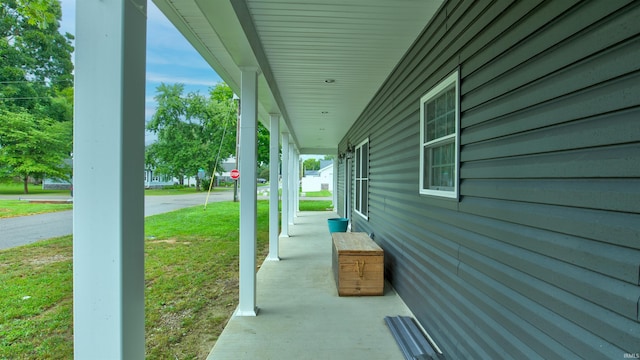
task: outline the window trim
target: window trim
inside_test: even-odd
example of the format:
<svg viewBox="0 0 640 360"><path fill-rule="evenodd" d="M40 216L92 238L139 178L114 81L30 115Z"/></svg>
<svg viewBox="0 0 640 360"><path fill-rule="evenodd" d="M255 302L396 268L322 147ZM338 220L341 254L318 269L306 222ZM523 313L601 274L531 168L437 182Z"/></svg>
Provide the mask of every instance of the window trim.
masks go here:
<svg viewBox="0 0 640 360"><path fill-rule="evenodd" d="M448 198L458 200L459 196L460 170L460 83L459 70L456 70L441 81L420 98L420 157L419 194ZM454 138L454 149L455 153L454 166L455 172L454 187L453 191L447 190L440 190L424 188L425 162L425 148L433 144L449 141ZM455 109L454 113L455 119L455 133L446 135L442 137L426 142L425 141L425 129L424 108L426 103L442 93L442 91L452 85L454 83L455 91Z"/></svg>
<svg viewBox="0 0 640 360"><path fill-rule="evenodd" d="M354 148L354 158L353 194L354 198L353 205L353 211L368 221L369 217L368 215L369 203L369 181L370 183L369 174L369 166L370 152L369 139L368 137ZM366 177L358 176L358 167L360 167L360 175L364 174L363 173L362 155L357 156L358 152L366 143L367 149ZM366 213L356 207L357 205L362 206L362 199L363 195L367 197L366 206ZM366 181L366 193L362 191L362 180ZM357 199L358 193L362 197ZM360 191L356 188L360 185Z"/></svg>

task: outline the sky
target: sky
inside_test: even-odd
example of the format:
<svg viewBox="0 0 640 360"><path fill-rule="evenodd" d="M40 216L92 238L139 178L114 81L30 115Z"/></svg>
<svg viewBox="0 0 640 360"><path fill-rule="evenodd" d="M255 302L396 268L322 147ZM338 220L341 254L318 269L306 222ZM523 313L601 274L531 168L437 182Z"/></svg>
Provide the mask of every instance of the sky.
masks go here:
<svg viewBox="0 0 640 360"><path fill-rule="evenodd" d="M214 86L222 80L159 10L152 1L148 0L147 23L146 84L145 107L145 117L148 121L155 112L157 104L153 98L155 94L156 87L163 82L167 84L182 83L185 87L185 94L189 92L199 92L206 95L209 88ZM68 32L75 35L75 4L77 0L60 0L62 7L62 18L60 29L61 34ZM155 137L151 134L147 134L146 144L153 142Z"/></svg>

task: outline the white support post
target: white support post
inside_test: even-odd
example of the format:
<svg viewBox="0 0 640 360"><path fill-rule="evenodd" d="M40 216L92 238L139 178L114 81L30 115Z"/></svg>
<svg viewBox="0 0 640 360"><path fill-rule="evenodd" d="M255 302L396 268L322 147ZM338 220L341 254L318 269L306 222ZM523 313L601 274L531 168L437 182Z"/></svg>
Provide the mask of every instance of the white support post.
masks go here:
<svg viewBox="0 0 640 360"><path fill-rule="evenodd" d="M295 170L295 177L296 189L294 201L294 218L298 217L299 208L300 194L300 177L301 173L300 158L300 154L298 150L296 148L295 155L295 164L294 162Z"/></svg>
<svg viewBox="0 0 640 360"><path fill-rule="evenodd" d="M144 149L146 22L146 0L115 0L111 1L76 1L74 152L73 269L74 358L79 359L145 359L144 261Z"/></svg>
<svg viewBox="0 0 640 360"><path fill-rule="evenodd" d="M338 190L337 192L338 184L338 163L336 160L337 156L336 156L333 161L333 187L332 191L333 199L332 198L333 206L333 211L337 213L338 194L337 196Z"/></svg>
<svg viewBox="0 0 640 360"><path fill-rule="evenodd" d="M239 291L239 304L236 316L256 316L258 311L256 303L256 257L257 221L257 178L256 174L257 154L257 109L258 91L257 86L258 68L241 68L241 100L240 133L240 162L239 166L240 176L240 242Z"/></svg>
<svg viewBox="0 0 640 360"><path fill-rule="evenodd" d="M269 252L267 260L274 261L279 261L279 205L279 185L278 187L280 155L279 154L279 130L280 114L270 114L270 181L269 224Z"/></svg>
<svg viewBox="0 0 640 360"><path fill-rule="evenodd" d="M290 176L289 175L289 163L290 147L289 134L283 131L282 136L282 181L281 220L281 237L289 237L288 225L289 201L290 196L289 191Z"/></svg>
<svg viewBox="0 0 640 360"><path fill-rule="evenodd" d="M289 188L288 215L288 221L290 225L294 225L294 217L295 209L294 205L296 194L298 190L295 179L295 153L294 144L290 142L289 147Z"/></svg>

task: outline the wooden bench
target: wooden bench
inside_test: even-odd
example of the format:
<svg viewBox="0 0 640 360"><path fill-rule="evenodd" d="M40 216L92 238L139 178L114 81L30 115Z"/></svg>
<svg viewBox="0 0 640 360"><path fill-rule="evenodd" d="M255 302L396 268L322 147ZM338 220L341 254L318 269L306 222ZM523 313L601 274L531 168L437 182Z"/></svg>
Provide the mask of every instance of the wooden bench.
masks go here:
<svg viewBox="0 0 640 360"><path fill-rule="evenodd" d="M382 249L371 239L364 232L332 232L333 246L332 259L334 276L339 296L383 295L384 289L384 254Z"/></svg>

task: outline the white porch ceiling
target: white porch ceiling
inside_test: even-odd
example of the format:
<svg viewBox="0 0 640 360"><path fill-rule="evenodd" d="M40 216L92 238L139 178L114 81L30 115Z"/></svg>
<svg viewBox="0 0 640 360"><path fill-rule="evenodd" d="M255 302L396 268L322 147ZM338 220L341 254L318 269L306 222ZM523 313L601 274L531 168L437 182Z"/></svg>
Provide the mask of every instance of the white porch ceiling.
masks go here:
<svg viewBox="0 0 640 360"><path fill-rule="evenodd" d="M221 77L239 95L240 69L246 66L258 66L262 73L259 79L259 103L260 120L268 124L268 113L280 113L283 117L281 126L291 133L300 152L304 154L336 154L338 144L398 62L440 6L443 0L178 0L153 0L159 8Z"/></svg>

